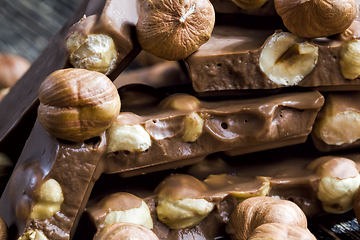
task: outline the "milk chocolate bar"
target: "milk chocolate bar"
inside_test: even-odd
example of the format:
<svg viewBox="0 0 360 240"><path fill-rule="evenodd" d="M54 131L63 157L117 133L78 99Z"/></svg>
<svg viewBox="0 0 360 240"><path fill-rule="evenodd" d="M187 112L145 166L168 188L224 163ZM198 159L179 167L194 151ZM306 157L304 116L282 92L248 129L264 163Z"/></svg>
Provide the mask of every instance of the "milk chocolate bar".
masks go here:
<svg viewBox="0 0 360 240"><path fill-rule="evenodd" d="M70 67L68 60L68 53L65 47L65 40L71 27L75 28L80 25L82 30L87 33L105 33L111 35L116 41L117 46L126 48L124 49L120 48L120 57L116 68L109 77L114 80L135 57L141 51L133 34L138 15L138 10L139 3L136 1L93 1L83 0L79 5L76 11L73 15L57 34L53 38L48 46L33 64L29 70L0 103L0 112L5 116L0 119L1 128L0 133L1 151L3 151L16 160L20 151L14 147L23 145L18 142L26 142L18 137L22 136L26 139L36 118L36 110L38 103L37 95L39 86L48 75L56 70L66 67ZM78 23L84 15L92 21L84 26ZM117 17L119 13L122 13L122 18Z"/></svg>
<svg viewBox="0 0 360 240"><path fill-rule="evenodd" d="M314 119L323 102L323 96L317 92L306 92L302 93L283 94L250 99L215 101L201 101L190 95L176 94L164 99L158 106L148 107L144 109L134 109L132 113L121 112L118 118L111 128L107 130L108 138L108 152L105 173L120 173L125 176L129 176L143 172L156 171L166 168L172 168L199 161L212 152L224 151L230 155L237 155L304 142L311 131ZM132 139L126 132L126 127L137 128L135 135L144 133L142 140L125 148L120 143L116 143L116 139ZM116 135L116 131L124 131L124 134ZM148 141L143 140L148 137Z"/></svg>
<svg viewBox="0 0 360 240"><path fill-rule="evenodd" d="M360 143L359 137L360 139L358 121L360 110L359 102L360 98L360 92L354 91L356 92L333 92L326 95L325 102L315 121L314 128L311 135L315 146L320 152L327 152L358 147Z"/></svg>
<svg viewBox="0 0 360 240"><path fill-rule="evenodd" d="M118 173L125 177L188 165L202 160L210 153L242 147L242 152L250 152L246 148L250 146L252 150L263 149L264 144L283 140L281 146L303 142L309 133L316 115L323 103L323 96L317 92L305 92L307 93L288 94L251 99L211 102L201 101L189 95L175 95L165 99L156 107L136 110L132 113L122 113L114 125L131 129L130 133L122 130L118 136L112 137L110 129L98 137L77 144L56 139L48 134L37 121L20 157L10 180L0 201L0 214L8 224L13 238L37 229L50 239L70 239L88 199L93 185L102 173ZM50 207L45 196L49 188L58 190L52 195ZM141 136L141 145L137 141L121 142L145 132L145 137ZM146 146L146 133L151 144ZM296 121L298 128L289 127Z"/></svg>
<svg viewBox="0 0 360 240"><path fill-rule="evenodd" d="M359 166L359 157L349 155L346 159L341 156L329 156L321 157L313 152L304 151L304 146L298 146L283 149L282 155L267 152L251 154L245 156L228 158L217 154L209 156L201 162L179 170L176 174L171 174L167 171L156 173L164 178L160 181L158 175L154 179L153 175L137 177L128 179L117 179L113 177L102 182L102 186L109 186L106 181L113 183L120 182L113 189L113 193L104 197L94 194L92 202L88 204L86 211L95 227L99 229L106 225L111 224L115 221L137 221L137 224L146 225L154 231L160 239L180 240L190 236L194 237L201 236L205 239L228 238L225 228L236 205L246 198L266 195L283 199L290 199L298 205L309 218L324 214L324 210L317 194L318 189L317 185L320 181L321 174L315 170L327 163L343 162L349 174L352 170L358 175L355 163ZM198 199L204 199L215 204L214 208L201 222L194 226L177 229L170 227L161 221L156 209L160 200L158 196L159 190L169 187L169 191L178 191L185 188L182 184L188 178L196 181L201 180L206 186L206 191L199 193ZM133 220L126 217L128 209L139 216ZM146 211L140 210L141 200L147 203L149 209ZM142 223L139 219L149 218L149 214L152 218L152 224ZM188 197L199 190L194 186L189 188ZM335 178L341 177L338 172ZM123 192L125 188L127 193Z"/></svg>
<svg viewBox="0 0 360 240"><path fill-rule="evenodd" d="M186 59L195 91L202 93L214 91L233 90L275 89L293 86L312 88L323 91L359 90L359 77L352 77L348 79L346 72L341 66L342 56L347 50L347 44L358 39L358 24L356 20L345 34L328 38L302 39L282 30L271 28L249 28L245 26L235 26L230 24L224 25L219 24L215 26L212 36L208 42L200 47L199 50Z"/></svg>

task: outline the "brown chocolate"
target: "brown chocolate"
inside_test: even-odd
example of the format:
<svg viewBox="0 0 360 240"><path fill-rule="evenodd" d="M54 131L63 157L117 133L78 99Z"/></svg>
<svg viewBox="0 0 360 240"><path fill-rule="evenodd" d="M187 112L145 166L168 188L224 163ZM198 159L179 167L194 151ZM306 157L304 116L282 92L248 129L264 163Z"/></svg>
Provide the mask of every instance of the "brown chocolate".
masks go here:
<svg viewBox="0 0 360 240"><path fill-rule="evenodd" d="M199 50L185 60L189 66L191 77L195 91L200 92L231 90L270 89L276 89L290 86L277 83L269 79L267 75L263 73L259 65L259 59L266 39L271 35L278 31L274 28L262 29L250 28L239 26L221 25L217 25L214 29L212 36L208 42L199 48ZM339 62L341 49L343 44L351 39L353 40L357 38L356 31L352 31L346 39L346 40L326 38L312 39L308 40L309 44L318 48L318 59L314 69L299 82L295 86L315 88L322 91L341 91L346 90L348 91L360 89L360 79L345 79L342 74ZM359 26L354 24L353 27Z"/></svg>
<svg viewBox="0 0 360 240"><path fill-rule="evenodd" d="M130 176L188 165L204 159L206 155L218 151L257 145L261 148L264 143L284 139L300 138L299 142L304 141L311 128L313 121L323 102L323 96L317 92L302 93L286 94L253 99L210 102L201 101L189 95L176 95L166 99L156 107L143 109L131 114L129 118L122 119L123 123L140 124L152 137L152 145L146 152L138 152L118 151L117 154L107 153L106 146L109 142L105 133L96 138L87 140L82 143L71 143L58 140L49 135L37 121L18 162L13 174L0 201L0 205L7 206L12 202L12 208L0 208L0 212L12 230L16 224L18 232L11 236L17 237L30 229L37 229L43 231L48 238L70 239L89 196L94 183L102 173L120 173L124 176ZM61 210L48 219L30 219L29 216L36 201L36 196L42 183L49 179L55 179L61 187L64 195L64 201L61 205ZM185 142L181 139L184 130L182 126L185 117L194 111L205 118L203 132L195 142ZM293 120L292 116L302 119L303 125L291 131L286 126ZM288 115L284 113L289 110L295 112ZM248 126L244 133L241 126ZM183 110L181 106L190 106ZM190 105L185 102L190 101Z"/></svg>
<svg viewBox="0 0 360 240"><path fill-rule="evenodd" d="M104 173L120 173L124 176L136 175L143 172L158 171L162 169L174 168L194 163L199 161L212 152L225 151L230 155L236 155L304 142L311 131L314 119L323 102L323 97L317 92L300 93L277 95L251 99L209 102L195 100L189 94L187 99L182 95L176 95L166 99L157 107L141 109L134 111L137 116L132 114L133 118L133 124L139 124L148 132L153 140L150 147L145 151L130 152L125 150L107 154ZM193 142L185 142L182 138L186 129L184 118L194 112L203 117L204 121L202 131L198 138ZM181 98L181 106L187 106L188 101L198 101L198 106L193 106L191 110L167 109L160 107L170 101L176 105L177 98ZM124 115L128 116L128 113L120 113L120 116ZM296 123L297 128L292 124Z"/></svg>
<svg viewBox="0 0 360 240"><path fill-rule="evenodd" d="M318 155L308 151L307 145L303 146L298 145L287 149L282 149L282 154L278 156L279 150L246 155L228 158L220 157L220 155L212 155L199 163L179 170L182 174L167 175L169 172L156 172L158 176L166 175L164 179L157 184L158 180L154 179L149 183L155 173L125 180L124 185L117 187L115 191L121 191L125 189L135 194L139 191L138 187L142 187L141 192L147 192L143 198L151 209L154 226L153 231L162 239L180 240L192 236L201 236L205 239L228 238L224 230L230 215L238 203L239 192L247 192L248 196L243 195L244 198L257 195L259 188L263 182L257 176L264 176L270 184L270 191L263 194L295 202L304 212L310 218L324 213L316 194L314 184L320 177L314 170L309 168L309 164L316 166L342 157L328 156L316 159ZM187 180L193 178L185 174L197 176L207 176L206 178L200 177L207 187L193 196L197 198L201 196L209 201L215 202L214 210L200 223L196 226L182 229L171 229L158 220L156 210L158 197L146 189L149 188L155 190L166 186L167 190L176 192ZM97 202L86 209L93 220L101 216L96 211ZM355 156L350 156L359 164L359 158ZM186 191L191 195L191 187ZM130 187L126 183L133 183Z"/></svg>

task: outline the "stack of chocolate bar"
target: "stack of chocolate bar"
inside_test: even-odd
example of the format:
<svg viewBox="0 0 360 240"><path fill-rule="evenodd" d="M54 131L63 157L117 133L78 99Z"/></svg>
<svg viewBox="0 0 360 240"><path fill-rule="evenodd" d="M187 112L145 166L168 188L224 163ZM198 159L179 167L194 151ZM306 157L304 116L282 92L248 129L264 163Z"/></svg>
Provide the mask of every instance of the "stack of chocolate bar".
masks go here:
<svg viewBox="0 0 360 240"><path fill-rule="evenodd" d="M159 1L121 0L82 0L76 11L26 73L0 102L0 150L11 158L15 166L0 198L0 216L5 219L8 239L103 239L140 236L144 239L258 239L256 235L266 232L268 239L285 239L269 231L280 226L289 235L314 239L303 220L325 214L341 214L352 210L357 189L360 184L358 169L360 160L355 148L360 142L359 112L360 66L357 59L360 24L354 16L343 31L319 37L299 36L291 32L284 18L279 17L281 3L287 1L195 0L182 1L186 9L184 16L189 17L206 1L214 9L216 20L210 38L186 58L174 61L158 58L147 52L138 38L137 23L145 8L160 13ZM110 94L97 85L92 89L80 81L98 81L104 77L111 80L120 98L121 106L109 123L104 123L110 113L104 112L103 106L110 102ZM264 201L279 201L267 220L250 227L245 225L253 222L249 215L261 215L265 206L254 207L253 213L245 213L246 217L240 217L241 205L258 198ZM278 221L282 208L286 209L289 203L300 214L288 216L287 224ZM357 9L354 1L344 1L343 5L351 7ZM176 8L179 1L169 1L168 9ZM90 99L95 93L99 100Z"/></svg>

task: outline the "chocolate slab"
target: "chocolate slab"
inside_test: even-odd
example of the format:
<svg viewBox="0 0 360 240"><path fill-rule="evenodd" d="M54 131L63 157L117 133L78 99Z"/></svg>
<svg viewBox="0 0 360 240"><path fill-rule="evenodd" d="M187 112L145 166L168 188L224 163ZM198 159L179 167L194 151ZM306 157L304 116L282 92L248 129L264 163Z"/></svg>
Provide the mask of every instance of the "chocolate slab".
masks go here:
<svg viewBox="0 0 360 240"><path fill-rule="evenodd" d="M269 180L271 188L268 195L293 201L304 211L308 218L314 219L324 213L313 186L320 176L308 168L309 164L323 155L315 151L309 143L280 149L233 157L229 157L219 154L214 154L206 157L202 162L177 170L158 172L156 176L152 174L123 179L110 175L108 180L105 175L99 178L99 185L95 189L92 200L88 205L86 212L93 223L104 217L107 211L98 204L99 198L106 191L100 186L109 186L114 182L112 191L116 192L123 191L129 192L142 197L150 208L154 224L153 231L162 239L180 240L189 237L202 237L202 239L229 239L224 229L228 221L229 215L237 204L237 200L233 198L237 192L251 193L251 188L255 193L259 188L259 184L256 188L256 176L263 176ZM156 214L157 198L153 191L162 182L161 177L165 179L172 174L190 174L205 182L209 189L204 198L217 203L215 209L197 226L177 230L171 229L159 221ZM356 162L359 168L360 161L359 153L327 156L328 160L337 156L349 158Z"/></svg>
<svg viewBox="0 0 360 240"><path fill-rule="evenodd" d="M56 139L49 135L42 127L38 121L36 121L34 128L28 140L20 157L10 180L0 200L1 204L0 214L6 221L10 231L10 239L16 239L22 234L30 229L37 229L42 230L49 239L70 239L75 229L80 216L87 202L87 198L90 194L92 186L100 174L95 172L100 158L106 150L104 134L95 140L77 144L71 144L64 142L59 143ZM38 191L40 184L51 178L55 179L61 186L65 199L61 206L61 211L57 213L53 217L46 219L30 219L29 215L34 203L34 194Z"/></svg>
<svg viewBox="0 0 360 240"><path fill-rule="evenodd" d="M259 58L266 40L279 29L269 28L265 29L261 28L249 28L242 25L237 26L233 25L221 25L219 24L215 26L212 36L209 41L200 47L198 51L186 59L195 91L200 92L231 90L276 89L288 87L288 85L277 84L269 79L261 70L259 66ZM358 24L354 23L352 26L353 29L346 38L332 38L310 39L309 43L314 46L318 47L318 60L315 67L306 77L294 86L313 88L323 91L348 91L360 89L360 78L352 79L345 79L342 75L339 62L342 45L352 39L357 39Z"/></svg>
<svg viewBox="0 0 360 240"><path fill-rule="evenodd" d="M127 113L121 113L129 119L127 124L139 124L150 134L152 141L151 146L144 152L117 151L107 155L104 173L120 173L124 176L136 175L144 172L155 171L183 166L187 164L199 161L207 155L214 152L223 151L230 155L236 155L305 142L310 132L317 113L323 104L324 99L319 92L305 92L303 93L281 94L259 98L236 100L213 101L201 101L197 102L188 95L173 95L166 99L156 107L141 109L134 109L135 115ZM185 130L185 117L194 112L203 117L204 121L201 135L193 142L184 142L182 138ZM173 109L163 107L178 102L183 106L193 106L188 109Z"/></svg>
<svg viewBox="0 0 360 240"><path fill-rule="evenodd" d="M133 120L137 120L152 137L152 146L145 152L134 153L126 151L119 151L115 153L107 153L108 140L105 133L98 137L79 143L65 142L54 138L47 133L37 121L32 132L17 163L16 167L0 201L0 214L5 220L11 230L12 238L16 238L30 229L41 229L49 239L70 239L87 201L94 183L102 173L119 173L123 176L130 176L188 165L203 160L209 153L241 147L260 145L281 139L301 138L300 142L306 137L310 130L316 114L323 104L323 96L317 92L308 92L304 93L277 95L256 99L210 102L199 101L194 106L192 102L186 102L181 94L165 100L157 107L138 110L138 116L130 119L132 124L137 124ZM61 186L65 200L61 205L61 210L48 219L34 219L28 218L35 203L34 197L39 188L47 179L55 179ZM203 132L196 142L188 143L181 140L183 128L184 117L193 111L206 116ZM299 128L287 128L294 119L300 119L302 124L298 124ZM176 109L169 107L180 98L182 108ZM182 107L187 106L187 110Z"/></svg>
<svg viewBox="0 0 360 240"><path fill-rule="evenodd" d="M138 14L138 1L117 1L109 0L105 1L87 0L83 0L73 15L56 35L52 39L47 47L33 64L29 70L17 83L0 103L0 111L4 117L0 118L0 150L6 153L14 159L17 159L23 145L17 143L25 140L35 121L36 111L38 104L37 92L40 85L47 76L54 71L65 67L69 67L68 60L68 54L65 48L65 39L71 27L85 15L93 15L96 19L93 26L89 31L93 31L107 33L114 37L117 41L117 46L123 46L127 49L120 49L121 53L121 59L118 64L118 66L109 77L114 80L135 57L141 51L133 34ZM116 17L122 12L122 18Z"/></svg>

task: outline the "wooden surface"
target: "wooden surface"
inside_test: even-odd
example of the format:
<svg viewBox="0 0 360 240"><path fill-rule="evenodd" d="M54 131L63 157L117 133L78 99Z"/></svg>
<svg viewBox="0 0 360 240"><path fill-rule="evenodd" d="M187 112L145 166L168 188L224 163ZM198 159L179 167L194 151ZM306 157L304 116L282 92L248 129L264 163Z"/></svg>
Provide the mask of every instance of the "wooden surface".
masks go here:
<svg viewBox="0 0 360 240"><path fill-rule="evenodd" d="M0 52L5 52L19 55L24 57L33 62L39 55L46 46L50 38L58 31L75 9L80 0L0 0ZM327 215L319 218L309 219L309 228L318 239L360 239L360 228L358 223L352 211L348 213L339 215Z"/></svg>
<svg viewBox="0 0 360 240"><path fill-rule="evenodd" d="M0 52L5 52L20 55L32 62L38 57L41 52L47 45L49 40L62 26L73 12L80 0L0 0Z"/></svg>

